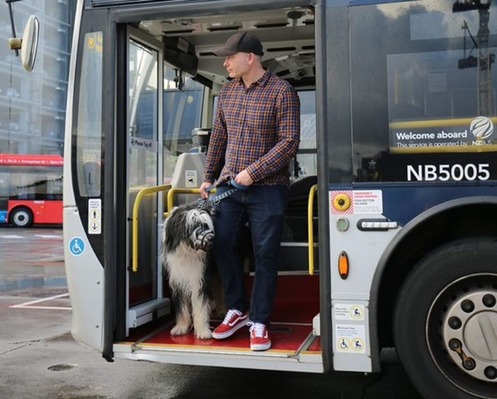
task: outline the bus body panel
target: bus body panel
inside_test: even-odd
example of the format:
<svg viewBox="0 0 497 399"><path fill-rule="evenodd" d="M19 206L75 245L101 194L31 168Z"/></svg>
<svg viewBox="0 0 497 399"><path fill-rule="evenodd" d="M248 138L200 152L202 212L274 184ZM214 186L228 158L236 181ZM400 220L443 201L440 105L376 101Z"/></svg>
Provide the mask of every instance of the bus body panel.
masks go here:
<svg viewBox="0 0 497 399"><path fill-rule="evenodd" d="M429 251L419 242L420 233L412 233L418 229L450 239L450 233L443 229L441 221L447 218L444 214L451 212L453 219L464 219L466 213L473 212L475 221L481 217L478 209L482 204L491 203L496 210L497 200L494 195L497 189L495 185L489 184L474 191L474 196L466 198L467 192L459 186L452 186L432 188L413 186L388 187L381 190L363 188L350 190L340 189L329 191L330 227L332 237L330 258L332 294L332 316L335 341L335 349L334 366L336 370L351 371L360 367L361 361L370 366L370 359L379 356L375 335L369 332L377 330L376 320L378 320L379 297L381 293L390 292L389 298L394 298L399 289L399 279L393 279L389 275L395 273L405 275L417 266L406 261L410 256L406 251L403 265L397 264L396 260L399 255L394 255L401 248L409 248L409 254L418 250ZM339 257L346 253L350 264L350 275L344 280L339 273ZM393 216L403 215L399 211L400 203L414 197L420 199L414 206L403 210L409 212L409 218L397 218ZM337 199L343 196L349 198L350 208L344 210L338 206ZM357 342L359 347L354 350L351 342ZM347 229L340 228L347 219ZM479 234L485 234L485 229L481 228ZM354 334L354 339L350 339L348 334ZM348 356L354 352L354 357Z"/></svg>
<svg viewBox="0 0 497 399"><path fill-rule="evenodd" d="M64 226L63 230L64 244L64 255L67 263L71 265L70 273L66 273L67 283L71 299L76 303L84 303L84 306L72 308L72 321L71 332L75 340L100 351L103 349L103 330L104 308L103 303L104 278L103 269L86 237L86 232L82 229L77 209L68 205L64 210Z"/></svg>
<svg viewBox="0 0 497 399"><path fill-rule="evenodd" d="M62 201L54 201L36 200L32 201L18 200L9 200L8 215L10 215L16 208L23 207L29 209L33 215L33 224L62 224L63 220L63 216L62 207L63 209ZM9 216L6 217L10 220Z"/></svg>

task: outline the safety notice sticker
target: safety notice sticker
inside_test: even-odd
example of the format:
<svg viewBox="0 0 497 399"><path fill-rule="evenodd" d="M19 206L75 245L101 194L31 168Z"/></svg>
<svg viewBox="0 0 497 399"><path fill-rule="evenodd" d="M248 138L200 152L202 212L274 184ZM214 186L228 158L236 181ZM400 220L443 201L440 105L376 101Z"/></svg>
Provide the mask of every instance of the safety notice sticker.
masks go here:
<svg viewBox="0 0 497 399"><path fill-rule="evenodd" d="M330 209L332 214L374 214L378 215L383 213L383 207L382 190L356 190L352 191L330 191Z"/></svg>
<svg viewBox="0 0 497 399"><path fill-rule="evenodd" d="M366 344L365 329L363 325L349 324L338 324L335 326L336 348L336 352L347 353L351 353L362 354L366 353Z"/></svg>
<svg viewBox="0 0 497 399"><path fill-rule="evenodd" d="M364 315L365 311L363 305L355 304L336 304L333 306L335 318L337 320L364 320Z"/></svg>

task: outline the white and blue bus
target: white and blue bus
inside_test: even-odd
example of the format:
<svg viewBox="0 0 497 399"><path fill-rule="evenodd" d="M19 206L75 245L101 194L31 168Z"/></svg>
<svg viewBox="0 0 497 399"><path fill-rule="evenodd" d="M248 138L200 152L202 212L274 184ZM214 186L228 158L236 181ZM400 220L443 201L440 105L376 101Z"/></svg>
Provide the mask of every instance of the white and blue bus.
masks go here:
<svg viewBox="0 0 497 399"><path fill-rule="evenodd" d="M320 373L339 371L375 373L382 371L381 352L394 347L404 368L421 395L427 398L497 398L497 67L497 2L493 0L168 0L80 0L77 7L71 56L64 158L64 212L65 264L73 312L72 333L75 339L100 351L105 359L122 358L168 363ZM264 43L263 64L296 87L301 99L301 145L291 165L291 194L282 241L277 296L271 324L272 349L264 352L249 351L248 332L223 341L195 339L194 335L170 336L175 315L161 258L162 223L175 204L196 200L203 175L203 163L219 90L228 79L221 60L212 53L238 30L249 30ZM246 263L247 283L253 278L253 263Z"/></svg>

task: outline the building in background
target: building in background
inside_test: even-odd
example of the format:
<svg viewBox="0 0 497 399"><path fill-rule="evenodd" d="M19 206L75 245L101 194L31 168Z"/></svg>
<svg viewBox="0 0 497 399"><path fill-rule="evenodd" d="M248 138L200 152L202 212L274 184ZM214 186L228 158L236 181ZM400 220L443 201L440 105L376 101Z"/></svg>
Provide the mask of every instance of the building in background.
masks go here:
<svg viewBox="0 0 497 399"><path fill-rule="evenodd" d="M20 58L9 48L8 40L12 35L8 3L4 0L0 0L0 153L23 154L63 154L63 146L67 83L73 20L76 2L71 0L22 0L11 3L13 12L17 37L22 37L25 25L30 15L36 15L40 23L40 32L36 62L32 72L24 71Z"/></svg>

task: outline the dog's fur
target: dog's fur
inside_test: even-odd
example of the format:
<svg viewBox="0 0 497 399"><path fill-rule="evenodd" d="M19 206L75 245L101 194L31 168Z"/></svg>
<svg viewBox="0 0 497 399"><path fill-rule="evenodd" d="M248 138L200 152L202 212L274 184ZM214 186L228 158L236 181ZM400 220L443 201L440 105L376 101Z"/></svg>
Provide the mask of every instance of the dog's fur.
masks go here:
<svg viewBox="0 0 497 399"><path fill-rule="evenodd" d="M195 202L187 205L182 205L174 209L164 222L162 252L164 265L168 275L168 279L176 314L176 324L171 331L171 335L185 335L193 328L195 337L202 339L209 339L213 336L209 325L211 311L222 311L222 295L220 295L221 286L215 278L216 285L212 285L214 275L216 271L211 250L214 243L214 228L211 215L212 207L199 207Z"/></svg>

